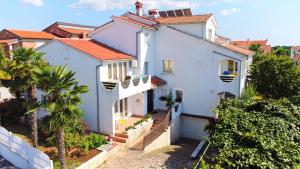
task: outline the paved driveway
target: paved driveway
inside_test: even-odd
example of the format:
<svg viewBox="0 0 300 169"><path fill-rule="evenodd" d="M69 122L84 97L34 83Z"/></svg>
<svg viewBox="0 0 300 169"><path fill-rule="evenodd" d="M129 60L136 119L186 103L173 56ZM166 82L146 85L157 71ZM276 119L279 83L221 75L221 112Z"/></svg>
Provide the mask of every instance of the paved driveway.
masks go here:
<svg viewBox="0 0 300 169"><path fill-rule="evenodd" d="M190 168L191 164L190 156L196 146L197 146L198 142L191 140L181 139L176 145L172 145L162 149L149 153L145 154L141 151L136 151L128 150L123 152L119 152L117 155L110 159L105 163L98 167L98 169L182 169L185 167L188 169Z"/></svg>
<svg viewBox="0 0 300 169"><path fill-rule="evenodd" d="M18 169L15 167L6 160L1 156L0 157L0 169Z"/></svg>

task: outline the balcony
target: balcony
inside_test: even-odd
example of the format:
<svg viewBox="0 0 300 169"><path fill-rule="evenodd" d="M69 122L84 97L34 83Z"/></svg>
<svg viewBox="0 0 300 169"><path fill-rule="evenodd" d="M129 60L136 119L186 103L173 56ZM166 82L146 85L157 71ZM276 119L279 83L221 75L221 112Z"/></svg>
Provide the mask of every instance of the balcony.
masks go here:
<svg viewBox="0 0 300 169"><path fill-rule="evenodd" d="M110 92L114 97L115 95L118 99L122 99L151 89L152 88L151 81L151 76L132 76L132 77L122 82L114 81L110 81L102 82L103 88L101 89L105 89L102 91L109 94Z"/></svg>

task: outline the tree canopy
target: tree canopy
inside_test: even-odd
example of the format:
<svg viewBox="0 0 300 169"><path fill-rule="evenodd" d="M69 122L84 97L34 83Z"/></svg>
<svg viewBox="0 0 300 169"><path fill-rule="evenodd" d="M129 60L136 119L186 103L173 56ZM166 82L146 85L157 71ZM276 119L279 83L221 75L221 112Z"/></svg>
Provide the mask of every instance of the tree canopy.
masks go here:
<svg viewBox="0 0 300 169"><path fill-rule="evenodd" d="M254 85L255 85L258 92L268 97L275 98L291 97L298 94L300 91L300 68L295 65L294 61L289 58L284 56L266 55L260 55L255 61L251 68L251 78Z"/></svg>
<svg viewBox="0 0 300 169"><path fill-rule="evenodd" d="M210 157L208 159L220 167L225 168L269 168L276 169L287 168L292 168L300 165L300 107L293 104L286 99L277 100L255 101L250 99L248 100L229 100L221 104L217 111L219 118L218 122L209 129L212 135L209 139L212 146L218 150L218 156Z"/></svg>

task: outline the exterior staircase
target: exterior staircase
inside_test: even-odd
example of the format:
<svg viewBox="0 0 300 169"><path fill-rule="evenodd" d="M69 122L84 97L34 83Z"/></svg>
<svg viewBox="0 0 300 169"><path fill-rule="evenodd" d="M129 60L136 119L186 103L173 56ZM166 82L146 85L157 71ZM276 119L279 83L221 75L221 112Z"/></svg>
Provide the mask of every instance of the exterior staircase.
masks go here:
<svg viewBox="0 0 300 169"><path fill-rule="evenodd" d="M162 134L166 131L169 126L170 112L167 113L163 116L165 117L155 119L152 126L150 131L147 133L145 133L145 136L141 138L138 142L131 147L129 148L132 150L142 150L149 145Z"/></svg>

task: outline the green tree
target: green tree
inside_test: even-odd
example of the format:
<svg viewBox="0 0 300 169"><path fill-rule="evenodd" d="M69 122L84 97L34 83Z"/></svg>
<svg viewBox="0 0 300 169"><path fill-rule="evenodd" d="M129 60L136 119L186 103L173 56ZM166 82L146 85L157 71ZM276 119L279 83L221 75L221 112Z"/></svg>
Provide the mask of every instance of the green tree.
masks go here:
<svg viewBox="0 0 300 169"><path fill-rule="evenodd" d="M81 118L83 114L83 111L77 107L81 102L80 94L88 92L87 86L79 86L77 82L74 77L76 73L66 70L66 67L62 67L44 67L35 75L37 79L40 79L40 84L39 82L38 88L44 92L45 96L44 100L40 103L40 107L46 110L50 114L43 119L43 123L44 129L50 132L54 132L56 137L56 145L58 152L58 157L60 162L60 166L62 169L66 168L65 153L65 142L64 140L65 134L64 130L69 124Z"/></svg>
<svg viewBox="0 0 300 169"><path fill-rule="evenodd" d="M218 109L219 118L216 124L209 127L211 135L209 139L212 147L216 148L218 153L209 157L205 160L214 162L211 164L219 165L224 168L242 168L240 169L254 168L261 169L266 168L279 169L284 168L289 169L300 164L300 132L299 128L300 120L300 107L292 104L287 99L277 100L269 100L257 102L251 99L249 100L228 100L222 103Z"/></svg>
<svg viewBox="0 0 300 169"><path fill-rule="evenodd" d="M35 88L38 83L38 79L34 79L34 75L37 70L46 65L45 61L42 57L44 53L37 52L33 49L20 48L14 51L13 52L13 57L9 69L9 73L12 78L9 84L10 90L15 93L19 101L21 92L27 92L26 106L29 111L36 102L36 92ZM38 135L37 116L37 112L32 112L29 114L30 118L30 122L33 145L35 147L39 146L38 145Z"/></svg>
<svg viewBox="0 0 300 169"><path fill-rule="evenodd" d="M3 56L3 53L1 49L1 45L0 48L0 79L1 81L6 80L11 80L11 77L8 72L9 68L8 70L8 66L10 63L9 59L8 59ZM1 82L0 84L1 86Z"/></svg>
<svg viewBox="0 0 300 169"><path fill-rule="evenodd" d="M291 47L285 46L276 46L272 48L273 54L277 56L285 56L289 57L291 54Z"/></svg>
<svg viewBox="0 0 300 169"><path fill-rule="evenodd" d="M251 68L251 79L256 88L258 92L268 97L274 98L291 97L300 92L300 68L296 66L294 62L290 58L283 56L279 56L269 55L267 56L262 56L258 58Z"/></svg>
<svg viewBox="0 0 300 169"><path fill-rule="evenodd" d="M259 54L263 53L263 49L262 51L261 46L260 44L251 44L249 48L250 50L256 52L254 53Z"/></svg>

